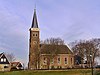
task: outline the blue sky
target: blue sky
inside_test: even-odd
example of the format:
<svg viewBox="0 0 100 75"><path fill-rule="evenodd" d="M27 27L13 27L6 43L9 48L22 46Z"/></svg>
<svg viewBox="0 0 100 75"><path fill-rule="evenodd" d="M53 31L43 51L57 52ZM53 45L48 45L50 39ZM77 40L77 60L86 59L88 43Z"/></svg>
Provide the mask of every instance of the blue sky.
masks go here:
<svg viewBox="0 0 100 75"><path fill-rule="evenodd" d="M75 40L84 39L99 38L100 36L100 14L100 0L0 0L0 52L12 53L16 56L17 60L27 62L28 58L28 49L29 33L29 29L31 26L34 9L36 3L37 15L39 24L40 32L40 39L43 40L50 37L60 37L65 40L66 44L71 42Z"/></svg>

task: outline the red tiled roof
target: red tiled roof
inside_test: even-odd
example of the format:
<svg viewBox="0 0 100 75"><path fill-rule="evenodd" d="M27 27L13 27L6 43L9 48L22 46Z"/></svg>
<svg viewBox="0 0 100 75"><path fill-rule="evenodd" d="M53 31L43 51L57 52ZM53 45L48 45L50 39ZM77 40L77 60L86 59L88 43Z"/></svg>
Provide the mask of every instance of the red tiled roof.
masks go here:
<svg viewBox="0 0 100 75"><path fill-rule="evenodd" d="M11 62L11 66L12 65L16 66L22 63L18 62Z"/></svg>

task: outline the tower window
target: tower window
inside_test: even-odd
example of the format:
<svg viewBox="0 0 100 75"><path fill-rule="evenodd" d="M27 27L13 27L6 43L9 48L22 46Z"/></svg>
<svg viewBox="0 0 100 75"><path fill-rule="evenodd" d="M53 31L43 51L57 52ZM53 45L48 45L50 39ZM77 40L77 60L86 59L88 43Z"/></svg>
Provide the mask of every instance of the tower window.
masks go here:
<svg viewBox="0 0 100 75"><path fill-rule="evenodd" d="M32 35L35 36L35 34Z"/></svg>
<svg viewBox="0 0 100 75"><path fill-rule="evenodd" d="M36 35L37 37L37 34Z"/></svg>
<svg viewBox="0 0 100 75"><path fill-rule="evenodd" d="M39 35L37 34L33 34L34 37L35 35L35 37Z"/></svg>

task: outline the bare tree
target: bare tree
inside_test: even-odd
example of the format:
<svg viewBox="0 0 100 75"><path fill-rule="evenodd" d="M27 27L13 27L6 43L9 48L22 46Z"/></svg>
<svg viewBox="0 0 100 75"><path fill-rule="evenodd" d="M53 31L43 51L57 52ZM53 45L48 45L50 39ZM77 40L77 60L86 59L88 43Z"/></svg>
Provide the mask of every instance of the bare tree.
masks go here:
<svg viewBox="0 0 100 75"><path fill-rule="evenodd" d="M12 62L16 60L15 55L12 53L8 54L7 52L6 55L9 61Z"/></svg>
<svg viewBox="0 0 100 75"><path fill-rule="evenodd" d="M43 46L42 47L44 50L46 54L49 54L45 57L47 57L47 62L48 68L50 68L50 64L55 56L57 56L57 55L59 52L59 47L58 49L59 45L64 45L64 40L63 40L60 38L50 38L48 39L47 39L43 41L42 42Z"/></svg>
<svg viewBox="0 0 100 75"><path fill-rule="evenodd" d="M76 54L80 56L81 56L82 60L81 58L82 63L85 63L82 61L87 60L87 65L88 63L90 68L90 66L91 60L90 62L91 58L92 55L92 61L94 65L95 62L94 61L96 57L100 56L100 49L99 51L100 47L100 39L93 39L91 40L87 40L89 41L82 40L78 42L74 42L77 43L73 45L75 46L72 47L73 52L75 53L73 54ZM72 42L72 44L73 44L73 43Z"/></svg>
<svg viewBox="0 0 100 75"><path fill-rule="evenodd" d="M60 38L49 38L41 42L44 44L57 45L64 45L64 40L63 40Z"/></svg>

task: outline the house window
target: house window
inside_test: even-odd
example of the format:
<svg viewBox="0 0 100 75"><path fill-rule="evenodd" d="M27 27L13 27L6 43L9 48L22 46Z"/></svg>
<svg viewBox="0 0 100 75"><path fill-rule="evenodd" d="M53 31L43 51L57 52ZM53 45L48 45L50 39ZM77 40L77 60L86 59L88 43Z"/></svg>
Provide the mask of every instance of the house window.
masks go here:
<svg viewBox="0 0 100 75"><path fill-rule="evenodd" d="M9 66L4 66L4 68L9 68Z"/></svg>
<svg viewBox="0 0 100 75"><path fill-rule="evenodd" d="M6 58L4 58L4 62L6 62Z"/></svg>
<svg viewBox="0 0 100 75"><path fill-rule="evenodd" d="M67 64L67 58L65 58L65 64Z"/></svg>
<svg viewBox="0 0 100 75"><path fill-rule="evenodd" d="M1 62L6 62L6 58L1 58Z"/></svg>
<svg viewBox="0 0 100 75"><path fill-rule="evenodd" d="M58 57L58 64L60 64L60 57Z"/></svg>
<svg viewBox="0 0 100 75"><path fill-rule="evenodd" d="M1 58L1 62L3 62L3 58Z"/></svg>

